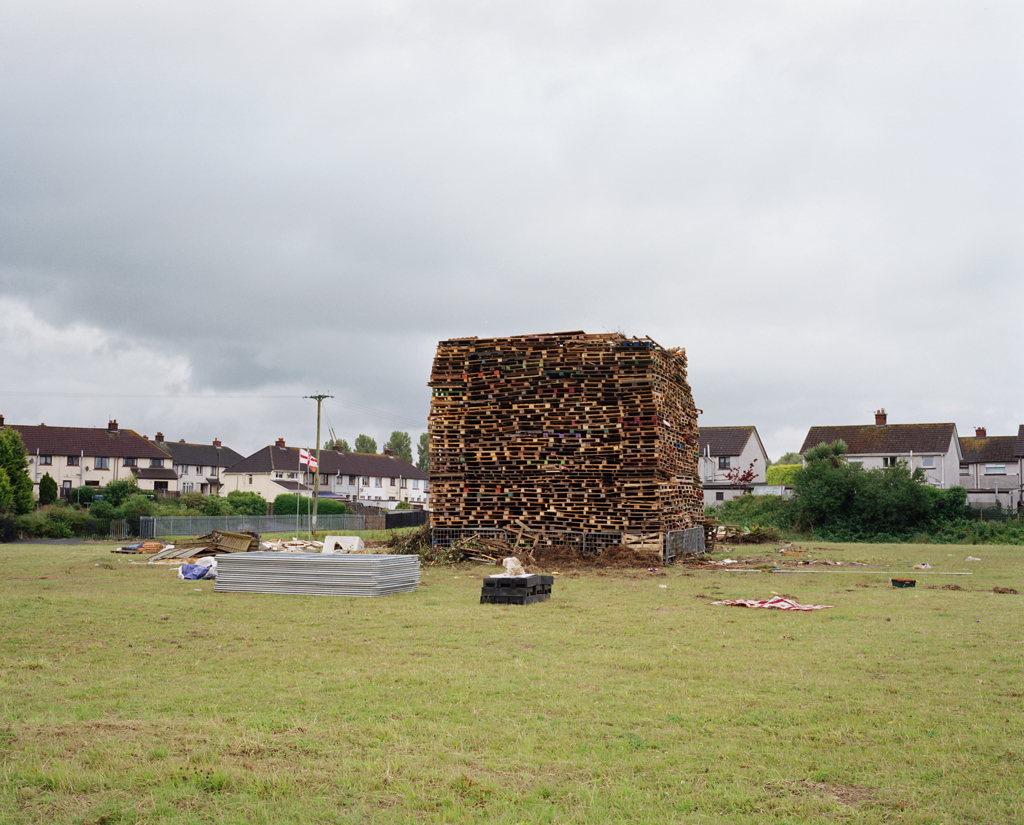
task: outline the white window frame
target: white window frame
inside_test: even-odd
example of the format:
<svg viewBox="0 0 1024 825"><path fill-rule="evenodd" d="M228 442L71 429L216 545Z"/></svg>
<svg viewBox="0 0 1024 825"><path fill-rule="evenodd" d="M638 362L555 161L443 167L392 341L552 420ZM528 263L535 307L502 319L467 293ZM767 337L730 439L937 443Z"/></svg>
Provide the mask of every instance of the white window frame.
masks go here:
<svg viewBox="0 0 1024 825"><path fill-rule="evenodd" d="M936 456L932 455L926 455L921 457L922 467L931 469L936 467Z"/></svg>
<svg viewBox="0 0 1024 825"><path fill-rule="evenodd" d="M109 470L109 457L94 457L94 470Z"/></svg>
<svg viewBox="0 0 1024 825"><path fill-rule="evenodd" d="M1006 475L1006 468L1005 463L1001 463L997 464L985 464L985 475Z"/></svg>

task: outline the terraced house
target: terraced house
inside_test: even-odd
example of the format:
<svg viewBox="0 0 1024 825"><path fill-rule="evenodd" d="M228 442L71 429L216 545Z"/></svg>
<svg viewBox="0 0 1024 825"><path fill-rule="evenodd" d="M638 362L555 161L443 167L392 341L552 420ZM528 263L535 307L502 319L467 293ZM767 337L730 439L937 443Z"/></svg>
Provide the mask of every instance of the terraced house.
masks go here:
<svg viewBox="0 0 1024 825"><path fill-rule="evenodd" d="M120 429L116 420L110 420L106 429L39 425L6 425L18 431L29 454L30 472L38 497L38 482L48 473L55 480L62 496L67 497L74 488L84 486L102 487L112 481L132 476L136 477L140 489L161 496L178 495L178 482L168 455L132 430ZM3 416L0 416L0 427L5 426Z"/></svg>
<svg viewBox="0 0 1024 825"><path fill-rule="evenodd" d="M900 461L906 461L911 470L922 469L928 484L942 489L962 484L960 471L963 455L955 424L951 423L919 424L888 424L886 411L882 409L875 412L875 425L814 426L810 428L799 452L803 453L816 446L842 440L848 445L848 462L872 469L895 465Z"/></svg>
<svg viewBox="0 0 1024 825"><path fill-rule="evenodd" d="M391 509L404 500L416 508L427 508L429 497L428 474L392 454L376 455L322 449L320 456L319 491L321 496ZM284 439L279 439L274 443L243 459L226 470L224 476L225 491L236 490L256 492L270 501L283 492L313 495L315 477L300 460L300 448L286 446Z"/></svg>
<svg viewBox="0 0 1024 825"><path fill-rule="evenodd" d="M1024 492L1021 485L1024 478L1024 425L1020 426L1017 436L988 436L986 428L976 428L975 437L963 437L959 439L962 455L959 482L968 491L968 502L977 506L988 507L997 505L1005 509L1016 509Z"/></svg>
<svg viewBox="0 0 1024 825"><path fill-rule="evenodd" d="M172 468L177 476L181 492L197 492L209 495L220 495L223 484L223 475L228 467L242 460L243 456L232 449L223 446L217 438L210 444L187 443L183 438L177 442L167 442L162 432L158 432L151 443L163 451L170 459Z"/></svg>

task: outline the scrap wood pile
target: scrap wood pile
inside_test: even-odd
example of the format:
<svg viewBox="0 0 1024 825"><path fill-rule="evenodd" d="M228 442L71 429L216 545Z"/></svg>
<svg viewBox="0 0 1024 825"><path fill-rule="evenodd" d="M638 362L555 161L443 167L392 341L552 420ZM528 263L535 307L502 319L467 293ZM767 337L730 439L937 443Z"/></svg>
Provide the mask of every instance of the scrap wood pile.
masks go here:
<svg viewBox="0 0 1024 825"><path fill-rule="evenodd" d="M433 525L442 528L478 528L500 526L520 520L537 529L588 532L639 530L661 532L700 525L703 521L703 495L697 467L697 413L687 381L687 360L683 349L664 349L649 339L628 338L619 333L590 335L578 331L557 334L481 339L455 339L439 342L431 377L432 397L429 423Z"/></svg>
<svg viewBox="0 0 1024 825"><path fill-rule="evenodd" d="M280 539L262 542L257 549L274 552L320 552L324 546L323 542L312 540L305 540L295 537L290 540Z"/></svg>
<svg viewBox="0 0 1024 825"><path fill-rule="evenodd" d="M133 544L127 545L111 550L112 553L129 554L153 554L161 551L168 546L161 541L148 540Z"/></svg>
<svg viewBox="0 0 1024 825"><path fill-rule="evenodd" d="M554 535L548 537L542 530L528 535L521 531L511 543L488 535L472 534L445 544L432 545L429 524L412 533L391 536L387 542L390 553L418 555L424 564L452 564L466 561L499 565L507 557L518 557L529 570L553 569L557 567L563 570L600 567L620 569L661 566L661 551L644 544L615 544L595 553L581 553L578 547L564 542Z"/></svg>
<svg viewBox="0 0 1024 825"><path fill-rule="evenodd" d="M776 542L780 539L776 528L754 525L748 528L738 525L723 525L716 526L715 541L733 544L755 544Z"/></svg>
<svg viewBox="0 0 1024 825"><path fill-rule="evenodd" d="M178 561L184 559L193 559L230 553L245 552L252 552L260 549L260 536L255 533L235 533L215 530L204 536L184 539L157 553L150 559L150 563Z"/></svg>

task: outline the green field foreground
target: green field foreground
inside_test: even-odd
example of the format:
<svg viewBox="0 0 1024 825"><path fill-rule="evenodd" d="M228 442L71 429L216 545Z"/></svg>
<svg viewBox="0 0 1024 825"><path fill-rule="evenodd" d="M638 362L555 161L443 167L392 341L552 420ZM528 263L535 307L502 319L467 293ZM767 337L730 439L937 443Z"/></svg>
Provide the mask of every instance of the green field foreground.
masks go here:
<svg viewBox="0 0 1024 825"><path fill-rule="evenodd" d="M1024 591L1024 550L1010 546L822 545L816 557L879 564L876 570L808 567L825 572L782 574L682 568L559 574L550 602L523 607L479 605L480 579L494 567L426 567L417 593L374 599L213 593L213 582L178 581L172 569L109 553L111 545L15 545L0 545L0 823L412 823L429 822L588 823L1020 823L1024 817L1024 596L993 593L994 586ZM709 606L715 598L768 598L775 594L835 608L810 613ZM924 560L936 572L971 572L972 576L919 575L916 589L891 588L888 575ZM764 556L771 548L735 548L731 557Z"/></svg>

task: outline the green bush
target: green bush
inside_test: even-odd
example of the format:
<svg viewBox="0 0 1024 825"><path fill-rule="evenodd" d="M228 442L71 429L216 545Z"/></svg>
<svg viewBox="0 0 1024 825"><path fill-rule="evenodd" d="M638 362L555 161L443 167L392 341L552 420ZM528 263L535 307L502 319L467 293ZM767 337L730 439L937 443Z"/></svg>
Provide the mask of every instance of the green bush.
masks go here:
<svg viewBox="0 0 1024 825"><path fill-rule="evenodd" d="M269 508L268 502L258 493L234 490L228 493L226 499L232 513L239 515L266 515Z"/></svg>
<svg viewBox="0 0 1024 825"><path fill-rule="evenodd" d="M110 482L101 491L105 498L113 507L117 508L122 504L130 497L138 493L139 491L135 475L130 477Z"/></svg>
<svg viewBox="0 0 1024 825"><path fill-rule="evenodd" d="M146 494L140 492L130 496L118 507L115 508L116 514L115 518L126 519L135 519L146 516L152 516L156 508L155 502L150 499Z"/></svg>
<svg viewBox="0 0 1024 825"><path fill-rule="evenodd" d="M312 500L308 497L301 497L294 494L280 494L275 499L273 505L273 512L275 516L284 515L295 515L297 505L299 508L299 515L304 515L308 512L312 513ZM339 514L346 514L348 510L344 503L328 499L320 499L318 505L318 514L326 515Z"/></svg>
<svg viewBox="0 0 1024 825"><path fill-rule="evenodd" d="M90 516L96 519L112 520L119 517L113 504L104 499L94 500L90 506L88 511Z"/></svg>
<svg viewBox="0 0 1024 825"><path fill-rule="evenodd" d="M794 521L795 509L792 501L783 499L779 496L763 495L745 495L712 507L706 508L706 515L710 516L722 523L751 527L755 525L768 526L783 530L792 530Z"/></svg>
<svg viewBox="0 0 1024 825"><path fill-rule="evenodd" d="M802 466L801 464L780 464L769 467L766 474L766 483L770 485L790 485L794 484L795 478Z"/></svg>
<svg viewBox="0 0 1024 825"><path fill-rule="evenodd" d="M86 486L82 486L72 490L69 497L69 502L73 504L78 504L87 507L91 504L98 491L98 487Z"/></svg>

